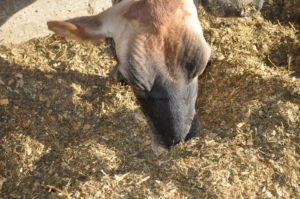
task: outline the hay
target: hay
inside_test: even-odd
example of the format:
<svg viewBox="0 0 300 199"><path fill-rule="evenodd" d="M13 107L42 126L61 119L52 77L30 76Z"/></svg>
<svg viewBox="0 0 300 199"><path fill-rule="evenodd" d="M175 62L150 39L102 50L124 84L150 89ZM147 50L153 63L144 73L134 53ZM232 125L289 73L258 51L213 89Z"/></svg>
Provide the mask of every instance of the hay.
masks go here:
<svg viewBox="0 0 300 199"><path fill-rule="evenodd" d="M114 82L108 75L116 63L112 56L108 45L104 43L92 44L83 44L53 36L33 40L20 45L0 46L0 53L0 198L296 198L300 197L299 179L300 173L300 127L299 31L299 23L282 23L266 20L258 14L254 18L232 19L220 19L207 15L200 9L202 23L207 39L215 51L215 58L200 79L199 90L198 110L203 126L202 135L186 143L179 144L167 154L157 158L151 153L150 140L150 131L130 89Z"/></svg>

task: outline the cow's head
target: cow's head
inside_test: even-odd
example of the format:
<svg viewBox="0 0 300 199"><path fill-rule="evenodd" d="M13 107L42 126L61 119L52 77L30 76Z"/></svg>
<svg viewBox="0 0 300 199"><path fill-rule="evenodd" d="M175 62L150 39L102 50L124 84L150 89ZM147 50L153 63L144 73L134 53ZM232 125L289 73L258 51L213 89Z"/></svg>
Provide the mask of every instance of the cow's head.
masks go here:
<svg viewBox="0 0 300 199"><path fill-rule="evenodd" d="M112 37L116 45L116 52L119 64L118 67L118 72L127 83L130 84L139 102L144 113L147 117L153 130L154 139L155 143L168 148L183 140L187 140L195 135L199 127L199 121L196 112L195 106L198 89L198 77L204 70L211 54L211 50L204 38L193 0L177 0L173 2L162 0L154 0L136 1L124 0L114 6L98 16L77 18L65 21L56 21L48 23L48 27L55 32L64 36L72 35L80 39L97 39L100 37Z"/></svg>
<svg viewBox="0 0 300 199"><path fill-rule="evenodd" d="M198 77L203 71L210 57L211 50L202 37L190 30L185 31L173 32L167 32L168 35L159 43L156 38L146 37L145 41L139 38L139 42L130 49L127 63L127 70L122 72L123 76L131 85L144 113L148 118L153 130L155 141L161 145L168 147L174 145L183 140L187 140L195 135L199 128L199 121L196 113L195 104L198 92ZM154 44L162 47L157 49L156 47L150 48L146 48ZM140 42L144 43L141 46Z"/></svg>

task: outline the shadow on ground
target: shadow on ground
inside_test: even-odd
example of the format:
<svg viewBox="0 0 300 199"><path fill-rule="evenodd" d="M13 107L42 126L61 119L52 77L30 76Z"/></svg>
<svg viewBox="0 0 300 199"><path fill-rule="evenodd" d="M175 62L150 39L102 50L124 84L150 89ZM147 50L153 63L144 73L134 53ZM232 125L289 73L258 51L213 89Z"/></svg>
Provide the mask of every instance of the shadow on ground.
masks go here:
<svg viewBox="0 0 300 199"><path fill-rule="evenodd" d="M1 0L0 7L1 12L0 17L0 28L9 18L20 10L28 6L37 0Z"/></svg>
<svg viewBox="0 0 300 199"><path fill-rule="evenodd" d="M44 72L37 69L26 69L26 67L12 64L0 57L0 73L1 81L8 83L0 86L1 93L0 98L7 97L9 101L9 106L0 106L0 140L1 176L5 176L6 180L2 188L1 197L6 198L50 198L59 195L59 189L63 190L67 186L75 187L92 179L100 180L108 176L113 178L117 175L127 173L138 175L142 174L167 184L170 179L164 177L165 168L161 168L159 159L155 157L150 148L150 131L138 107L130 110L124 106L112 113L101 113L104 104L110 104L122 91L116 92L111 89L118 84L114 84L111 79L94 75L89 75L73 71L64 72L60 69L54 72ZM135 187L133 184L131 192L123 193L129 197L138 197L139 193L134 192ZM180 187L186 176L177 175L177 182ZM186 192L200 194L199 189L180 190ZM74 84L84 91L78 97ZM77 97L81 99L81 104L75 102ZM155 182L148 184L150 191ZM172 161L165 157L163 161ZM21 75L23 83L19 83ZM125 86L124 91L129 89ZM62 198L67 196L62 194Z"/></svg>

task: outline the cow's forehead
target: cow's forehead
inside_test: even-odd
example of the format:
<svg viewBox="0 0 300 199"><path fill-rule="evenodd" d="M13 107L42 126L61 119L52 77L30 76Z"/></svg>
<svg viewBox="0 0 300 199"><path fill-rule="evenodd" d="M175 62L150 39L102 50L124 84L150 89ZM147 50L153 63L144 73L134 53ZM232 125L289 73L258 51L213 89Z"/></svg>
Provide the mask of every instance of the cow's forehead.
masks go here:
<svg viewBox="0 0 300 199"><path fill-rule="evenodd" d="M176 14L179 10L183 11L184 5L184 1L186 0L174 0L170 1L162 0L146 0L144 1L137 1L132 4L124 15L124 17L130 20L137 20L141 23L147 26L155 25L157 27L164 25L165 25L171 21L178 23L180 23L181 19L182 18L177 18L178 15Z"/></svg>

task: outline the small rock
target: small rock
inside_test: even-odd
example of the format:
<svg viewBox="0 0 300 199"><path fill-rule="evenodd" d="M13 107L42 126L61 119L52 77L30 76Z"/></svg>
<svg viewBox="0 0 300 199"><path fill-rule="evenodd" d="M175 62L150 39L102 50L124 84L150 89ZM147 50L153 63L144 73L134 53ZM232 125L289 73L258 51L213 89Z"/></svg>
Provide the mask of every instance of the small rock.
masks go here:
<svg viewBox="0 0 300 199"><path fill-rule="evenodd" d="M5 106L9 104L9 100L6 98L2 99L0 99L0 104L1 106Z"/></svg>

